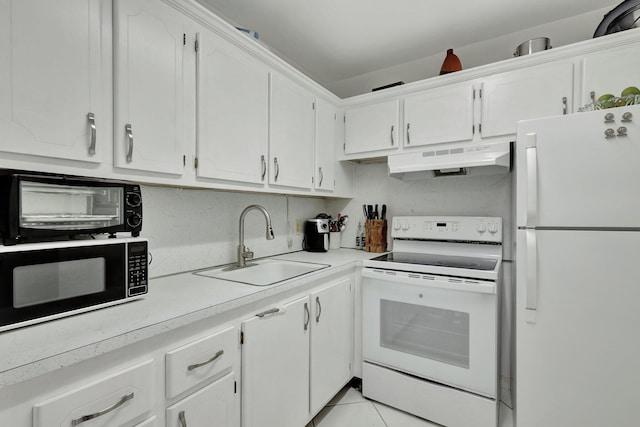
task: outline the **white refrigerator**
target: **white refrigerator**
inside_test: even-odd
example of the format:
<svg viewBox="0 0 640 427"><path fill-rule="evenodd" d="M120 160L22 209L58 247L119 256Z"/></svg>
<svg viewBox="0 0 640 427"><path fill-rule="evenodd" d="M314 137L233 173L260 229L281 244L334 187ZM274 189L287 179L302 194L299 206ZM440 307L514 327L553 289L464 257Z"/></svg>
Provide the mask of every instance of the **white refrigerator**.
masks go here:
<svg viewBox="0 0 640 427"><path fill-rule="evenodd" d="M517 427L640 427L640 105L519 122L516 149L516 275L515 418Z"/></svg>

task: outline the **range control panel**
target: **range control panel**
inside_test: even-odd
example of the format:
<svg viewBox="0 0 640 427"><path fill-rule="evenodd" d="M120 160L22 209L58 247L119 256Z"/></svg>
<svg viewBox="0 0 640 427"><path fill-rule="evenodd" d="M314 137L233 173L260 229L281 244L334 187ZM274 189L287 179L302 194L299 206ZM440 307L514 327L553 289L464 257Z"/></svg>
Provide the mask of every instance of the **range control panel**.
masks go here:
<svg viewBox="0 0 640 427"><path fill-rule="evenodd" d="M441 240L450 240L473 241L502 243L502 217L477 217L455 216L448 217L425 216L401 216L393 217L391 227L391 236L395 238Z"/></svg>
<svg viewBox="0 0 640 427"><path fill-rule="evenodd" d="M128 260L127 264L128 286L128 296L133 296L147 293L148 285L148 260L148 249L146 241L140 241L136 242L128 242Z"/></svg>

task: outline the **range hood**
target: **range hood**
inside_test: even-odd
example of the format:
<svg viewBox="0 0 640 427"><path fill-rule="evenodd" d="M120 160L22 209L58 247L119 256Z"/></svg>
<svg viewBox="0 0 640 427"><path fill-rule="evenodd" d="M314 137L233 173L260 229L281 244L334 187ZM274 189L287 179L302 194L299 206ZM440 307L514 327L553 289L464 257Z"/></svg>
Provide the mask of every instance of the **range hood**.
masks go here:
<svg viewBox="0 0 640 427"><path fill-rule="evenodd" d="M427 151L417 151L388 156L389 175L395 178L407 180L414 180L446 176L451 176L503 174L509 172L511 161L511 142L499 142L477 145L467 145L462 147L434 149Z"/></svg>

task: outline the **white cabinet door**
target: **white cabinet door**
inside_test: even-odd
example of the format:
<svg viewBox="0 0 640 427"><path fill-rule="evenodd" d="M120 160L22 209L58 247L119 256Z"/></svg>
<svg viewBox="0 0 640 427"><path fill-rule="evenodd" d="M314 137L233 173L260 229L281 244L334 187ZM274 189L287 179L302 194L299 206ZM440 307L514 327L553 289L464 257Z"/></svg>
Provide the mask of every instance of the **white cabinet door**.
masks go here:
<svg viewBox="0 0 640 427"><path fill-rule="evenodd" d="M185 46L185 17L164 2L151 0L114 0L114 28L115 92L114 165L123 168L172 174L181 174L183 170L184 109L183 102L183 57L185 48L192 52L193 46Z"/></svg>
<svg viewBox="0 0 640 427"><path fill-rule="evenodd" d="M108 2L101 0L63 0L50 2L33 0L0 0L0 138L2 151L93 162L101 162L103 154L111 144L110 140L112 119L110 94L103 90L108 84L111 61L108 55L109 35L100 25L107 20ZM92 130L92 122L95 123L95 135Z"/></svg>
<svg viewBox="0 0 640 427"><path fill-rule="evenodd" d="M345 116L345 143L344 148L345 154L363 153L397 149L400 145L399 140L400 133L399 128L400 101L396 100L391 100L370 105L353 108L346 111Z"/></svg>
<svg viewBox="0 0 640 427"><path fill-rule="evenodd" d="M313 173L314 131L315 116L314 105L315 99L312 94L301 86L279 74L273 74L271 87L270 142L270 162L269 183L275 185L311 189Z"/></svg>
<svg viewBox="0 0 640 427"><path fill-rule="evenodd" d="M474 86L470 83L464 83L428 90L405 98L405 108L404 112L405 122L405 147L420 146L439 143L472 140L474 132Z"/></svg>
<svg viewBox="0 0 640 427"><path fill-rule="evenodd" d="M353 332L354 310L352 278L348 277L332 284L311 294L312 320L310 367L310 398L312 415L317 413L352 376L351 372L353 348Z"/></svg>
<svg viewBox="0 0 640 427"><path fill-rule="evenodd" d="M203 29L198 33L197 72L197 150L198 164L197 173L199 177L236 181L248 183L262 183L266 181L268 131L269 70L265 65L210 31Z"/></svg>
<svg viewBox="0 0 640 427"><path fill-rule="evenodd" d="M336 155L337 123L338 113L337 109L328 102L318 99L316 106L316 127L315 150L315 174L314 185L316 190L322 190L333 191L335 186Z"/></svg>
<svg viewBox="0 0 640 427"><path fill-rule="evenodd" d="M243 338L242 353L242 427L304 426L309 416L309 347L310 327L309 298L306 296L286 304L275 313L252 317L242 323Z"/></svg>
<svg viewBox="0 0 640 427"><path fill-rule="evenodd" d="M166 427L173 427L239 427L239 415L235 410L235 402L237 398L234 373L229 373L215 382L192 394L167 409L166 414Z"/></svg>
<svg viewBox="0 0 640 427"><path fill-rule="evenodd" d="M573 63L552 63L495 75L484 80L482 84L482 105L481 134L483 138L504 135L515 134L517 121L566 114L572 111L573 101Z"/></svg>
<svg viewBox="0 0 640 427"><path fill-rule="evenodd" d="M582 93L581 106L591 102L591 91L596 99L605 94L609 93L615 96L620 96L622 91L627 87L632 86L640 87L640 78L637 73L640 68L640 43L634 43L629 45L586 55L583 61L583 70Z"/></svg>

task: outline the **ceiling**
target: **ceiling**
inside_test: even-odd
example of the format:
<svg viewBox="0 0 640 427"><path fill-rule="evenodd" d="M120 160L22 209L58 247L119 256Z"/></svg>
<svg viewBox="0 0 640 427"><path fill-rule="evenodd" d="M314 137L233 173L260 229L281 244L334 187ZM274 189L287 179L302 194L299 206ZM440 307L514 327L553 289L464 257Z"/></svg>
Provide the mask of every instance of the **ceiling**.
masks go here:
<svg viewBox="0 0 640 427"><path fill-rule="evenodd" d="M362 74L434 55L452 48L459 47L603 8L617 4L615 0L462 0L455 1L435 0L197 0L232 24L258 32L260 41L322 85L358 76Z"/></svg>

